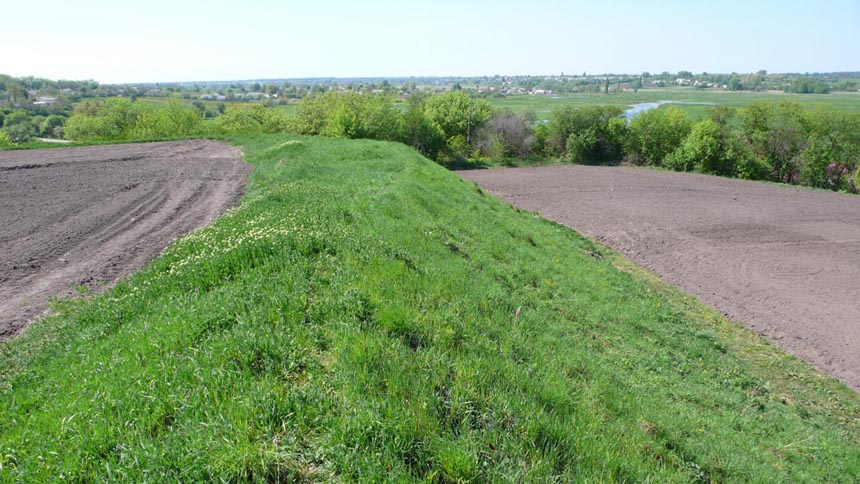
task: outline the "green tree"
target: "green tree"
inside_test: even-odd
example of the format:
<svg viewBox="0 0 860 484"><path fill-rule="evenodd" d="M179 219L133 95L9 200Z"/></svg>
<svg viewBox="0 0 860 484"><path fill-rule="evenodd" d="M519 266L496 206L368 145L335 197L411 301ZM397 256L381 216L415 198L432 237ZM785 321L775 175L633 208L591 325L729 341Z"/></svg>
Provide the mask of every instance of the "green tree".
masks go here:
<svg viewBox="0 0 860 484"><path fill-rule="evenodd" d="M262 104L231 104L225 107L225 112L213 121L210 129L216 133L245 133L260 132L271 133L282 132L295 129L285 115L276 110L268 109Z"/></svg>
<svg viewBox="0 0 860 484"><path fill-rule="evenodd" d="M744 86L739 76L735 75L732 75L727 84L729 89L733 91L739 91L744 89Z"/></svg>
<svg viewBox="0 0 860 484"><path fill-rule="evenodd" d="M798 177L799 156L806 147L808 136L808 123L803 109L798 103L782 103L779 108L776 116L772 118L769 127L769 134L766 145L766 155L775 171L774 175L777 180L787 182L796 182Z"/></svg>
<svg viewBox="0 0 860 484"><path fill-rule="evenodd" d="M803 184L836 190L856 191L860 188L851 180L860 166L860 114L828 111L820 110L808 116L810 133L805 148L800 156L800 177Z"/></svg>
<svg viewBox="0 0 860 484"><path fill-rule="evenodd" d="M566 157L571 161L579 163L609 163L619 161L623 156L623 144L627 122L620 118L624 111L618 106L600 106L590 105L576 107L568 106L558 109L553 112L547 128L546 148L550 156ZM573 148L573 152L569 152L569 148Z"/></svg>
<svg viewBox="0 0 860 484"><path fill-rule="evenodd" d="M425 110L426 102L429 96L425 93L415 92L409 96L406 109L403 116L403 141L431 159L435 159L445 143L444 134L441 130L426 114Z"/></svg>
<svg viewBox="0 0 860 484"><path fill-rule="evenodd" d="M666 109L656 109L648 111L637 116L630 122L626 145L628 159L635 164L661 166L665 158L679 147L690 132L693 124L688 115L682 110L674 106L670 106Z"/></svg>
<svg viewBox="0 0 860 484"><path fill-rule="evenodd" d="M4 124L5 127L8 127L20 124L31 124L31 118L30 114L23 110L19 110L11 113L7 115Z"/></svg>
<svg viewBox="0 0 860 484"><path fill-rule="evenodd" d="M809 122L803 109L797 102L784 102L778 105L771 103L760 102L750 105L741 112L743 138L755 154L766 161L771 167L772 172L769 178L776 181L791 182L798 181L799 173L798 169L800 161L799 156L805 148L809 134Z"/></svg>
<svg viewBox="0 0 860 484"><path fill-rule="evenodd" d="M3 129L13 143L20 143L28 141L33 137L37 135L37 131L32 122L32 118L26 111L20 110L11 113L6 116Z"/></svg>
<svg viewBox="0 0 860 484"><path fill-rule="evenodd" d="M831 92L831 86L822 80L809 77L799 77L794 79L793 79L787 90L789 92L804 94L826 94Z"/></svg>
<svg viewBox="0 0 860 484"><path fill-rule="evenodd" d="M62 131L61 129L64 125L66 120L63 116L55 115L50 115L44 119L40 126L40 135L48 137L53 137L62 138Z"/></svg>
<svg viewBox="0 0 860 484"><path fill-rule="evenodd" d="M342 92L330 91L304 101L297 111L296 124L298 131L304 134L316 134L330 137L379 139L386 140L400 140L402 136L402 115L395 107L392 97L380 95L368 95L355 92Z"/></svg>
<svg viewBox="0 0 860 484"><path fill-rule="evenodd" d="M125 98L114 98L101 102L79 104L67 122L65 129L65 136L70 139L82 141L115 140L115 141L131 139L137 118L141 110L140 105Z"/></svg>
<svg viewBox="0 0 860 484"><path fill-rule="evenodd" d="M206 109L205 105L202 101L198 100L194 100L192 104L192 105L196 111L197 110L199 114L201 117L205 117L206 113Z"/></svg>
<svg viewBox="0 0 860 484"><path fill-rule="evenodd" d="M4 127L3 129L14 144L15 143L20 143L28 141L33 138L36 134L35 128L30 123L22 123Z"/></svg>
<svg viewBox="0 0 860 484"><path fill-rule="evenodd" d="M472 142L472 137L478 130L492 115L493 109L487 101L480 99L473 99L461 90L453 90L442 94L433 96L426 101L425 110L427 116L441 131L452 156L457 157L466 157Z"/></svg>
<svg viewBox="0 0 860 484"><path fill-rule="evenodd" d="M721 127L721 129L726 130L730 129L730 122L737 115L737 110L729 106L719 105L707 110L709 118Z"/></svg>
<svg viewBox="0 0 860 484"><path fill-rule="evenodd" d="M705 120L695 124L682 145L666 159L667 166L679 171L690 171L694 169L707 173L730 176L734 174L735 168L734 162L728 155L722 130L718 124L711 120Z"/></svg>

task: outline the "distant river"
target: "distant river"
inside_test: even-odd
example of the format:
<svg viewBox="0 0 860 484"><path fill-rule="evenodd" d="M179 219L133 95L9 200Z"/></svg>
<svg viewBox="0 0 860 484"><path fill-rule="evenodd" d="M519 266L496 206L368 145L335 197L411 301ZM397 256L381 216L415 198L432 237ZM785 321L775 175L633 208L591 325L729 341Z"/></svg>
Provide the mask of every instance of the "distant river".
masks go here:
<svg viewBox="0 0 860 484"><path fill-rule="evenodd" d="M636 116L649 110L656 109L665 104L683 104L704 105L713 106L717 103L705 102L679 101L662 100L660 101L635 104L631 105L624 113L628 123Z"/></svg>

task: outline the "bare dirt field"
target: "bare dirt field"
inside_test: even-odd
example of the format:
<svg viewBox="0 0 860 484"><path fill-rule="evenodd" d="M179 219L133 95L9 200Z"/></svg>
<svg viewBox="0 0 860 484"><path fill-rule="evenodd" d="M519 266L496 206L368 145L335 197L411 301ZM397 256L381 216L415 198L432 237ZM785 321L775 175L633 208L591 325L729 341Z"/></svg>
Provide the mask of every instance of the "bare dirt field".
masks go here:
<svg viewBox="0 0 860 484"><path fill-rule="evenodd" d="M480 170L458 173L512 204L568 226L609 245L642 266L736 320L743 323L813 365L860 391L860 197L807 189L750 182L710 176L620 167L555 166L549 167Z"/></svg>
<svg viewBox="0 0 860 484"><path fill-rule="evenodd" d="M224 143L197 140L189 141L16 151L0 151L0 340L16 335L44 310L50 297L67 293L75 286L86 286L91 289L103 288L138 269L157 255L174 239L208 223L236 203L244 192L250 166L243 162L239 150Z"/></svg>

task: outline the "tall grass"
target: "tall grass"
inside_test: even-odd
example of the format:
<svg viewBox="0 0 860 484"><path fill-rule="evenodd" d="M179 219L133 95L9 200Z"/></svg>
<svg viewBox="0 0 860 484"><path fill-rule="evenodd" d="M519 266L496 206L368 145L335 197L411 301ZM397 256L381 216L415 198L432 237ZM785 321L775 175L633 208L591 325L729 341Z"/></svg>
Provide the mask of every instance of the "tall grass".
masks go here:
<svg viewBox="0 0 860 484"><path fill-rule="evenodd" d="M301 481L564 482L847 482L860 480L860 402L856 394L626 264L621 258L567 229L511 207L399 144L258 134L235 139L255 168L243 203L210 226L176 242L150 266L100 297L57 303L58 314L33 326L25 336L0 346L0 482L297 482Z"/></svg>

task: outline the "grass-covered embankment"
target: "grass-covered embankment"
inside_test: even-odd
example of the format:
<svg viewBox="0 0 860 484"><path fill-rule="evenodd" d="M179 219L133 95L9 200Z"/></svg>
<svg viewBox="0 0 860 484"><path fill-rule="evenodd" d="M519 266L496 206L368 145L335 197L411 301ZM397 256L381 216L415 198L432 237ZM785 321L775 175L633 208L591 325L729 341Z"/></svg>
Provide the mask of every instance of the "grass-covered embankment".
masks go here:
<svg viewBox="0 0 860 484"><path fill-rule="evenodd" d="M33 327L24 337L3 346L0 362L0 481L244 482L425 480L429 481L732 482L847 482L860 479L860 402L857 395L640 272L598 246L567 229L510 207L399 144L276 136L236 138L255 167L244 203L209 227L179 241L149 267L106 294L88 301L59 304L61 314Z"/></svg>

